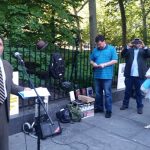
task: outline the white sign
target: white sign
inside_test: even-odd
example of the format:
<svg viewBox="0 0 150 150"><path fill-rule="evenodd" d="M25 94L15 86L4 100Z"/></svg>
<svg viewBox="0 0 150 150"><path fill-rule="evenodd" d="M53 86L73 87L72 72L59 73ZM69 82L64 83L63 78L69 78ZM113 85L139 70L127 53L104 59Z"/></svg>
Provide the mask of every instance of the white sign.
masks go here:
<svg viewBox="0 0 150 150"><path fill-rule="evenodd" d="M19 100L18 96L11 94L10 97L10 115L14 115L19 114ZM19 75L17 71L15 72L13 72L13 83L17 85L18 85L19 81Z"/></svg>
<svg viewBox="0 0 150 150"><path fill-rule="evenodd" d="M125 87L124 81L125 79L124 75L125 63L121 63L120 65L119 63L118 75L117 88L118 89L124 89Z"/></svg>
<svg viewBox="0 0 150 150"><path fill-rule="evenodd" d="M75 96L74 91L70 91L69 94L71 102L75 101Z"/></svg>

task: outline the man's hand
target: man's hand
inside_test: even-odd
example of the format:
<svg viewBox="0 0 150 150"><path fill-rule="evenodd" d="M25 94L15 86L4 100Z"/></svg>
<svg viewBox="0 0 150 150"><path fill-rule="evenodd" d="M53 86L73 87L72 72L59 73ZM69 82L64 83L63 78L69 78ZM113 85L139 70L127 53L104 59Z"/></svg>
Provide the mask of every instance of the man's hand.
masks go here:
<svg viewBox="0 0 150 150"><path fill-rule="evenodd" d="M104 63L98 65L99 68L103 68L106 67L106 64Z"/></svg>
<svg viewBox="0 0 150 150"><path fill-rule="evenodd" d="M30 91L32 89L28 87L26 87L25 86L24 91Z"/></svg>
<svg viewBox="0 0 150 150"><path fill-rule="evenodd" d="M127 43L129 44L125 47L128 49L132 47L134 45L130 43Z"/></svg>
<svg viewBox="0 0 150 150"><path fill-rule="evenodd" d="M150 76L145 76L149 79L150 79Z"/></svg>
<svg viewBox="0 0 150 150"><path fill-rule="evenodd" d="M92 64L94 68L98 68L100 66L95 63L94 63Z"/></svg>

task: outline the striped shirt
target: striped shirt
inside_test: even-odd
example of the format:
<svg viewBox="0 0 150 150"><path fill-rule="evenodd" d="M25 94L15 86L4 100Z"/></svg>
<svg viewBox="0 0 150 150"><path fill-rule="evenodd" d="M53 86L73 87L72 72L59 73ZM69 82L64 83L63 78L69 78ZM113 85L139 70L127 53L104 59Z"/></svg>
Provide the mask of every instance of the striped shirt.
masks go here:
<svg viewBox="0 0 150 150"><path fill-rule="evenodd" d="M115 47L114 47L110 45L106 45L106 47L104 49L100 50L96 48L95 47L90 56L90 60L91 60L97 64L99 65L99 64L108 62L113 60L117 60L118 58ZM113 66L115 65L111 65L103 68L94 68L94 78L99 79L112 79L113 75Z"/></svg>
<svg viewBox="0 0 150 150"><path fill-rule="evenodd" d="M0 59L0 66L2 71L3 81L4 85L5 97L7 97L6 86L5 82L6 84L6 77L3 64L1 57Z"/></svg>

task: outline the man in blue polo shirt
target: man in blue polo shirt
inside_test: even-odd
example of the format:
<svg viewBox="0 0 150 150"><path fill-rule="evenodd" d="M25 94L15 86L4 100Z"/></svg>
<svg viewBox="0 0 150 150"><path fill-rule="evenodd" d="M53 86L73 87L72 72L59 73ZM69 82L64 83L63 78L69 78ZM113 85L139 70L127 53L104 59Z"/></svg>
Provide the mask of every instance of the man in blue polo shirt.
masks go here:
<svg viewBox="0 0 150 150"><path fill-rule="evenodd" d="M105 94L105 109L106 111L105 116L106 118L110 118L111 117L112 109L112 94L111 90L113 73L113 67L115 63L117 63L118 56L117 55L115 47L112 46L107 44L103 35L97 35L95 39L97 46L92 52L90 56L90 62L93 67L95 84L95 89L96 95L94 107L95 113L100 112L104 112L103 94L103 90Z"/></svg>

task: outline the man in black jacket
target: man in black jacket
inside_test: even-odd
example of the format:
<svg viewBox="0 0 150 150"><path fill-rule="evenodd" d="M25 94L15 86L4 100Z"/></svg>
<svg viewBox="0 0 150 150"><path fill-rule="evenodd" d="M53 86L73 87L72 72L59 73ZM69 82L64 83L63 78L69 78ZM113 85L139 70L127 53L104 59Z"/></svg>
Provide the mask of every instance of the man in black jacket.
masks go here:
<svg viewBox="0 0 150 150"><path fill-rule="evenodd" d="M137 112L138 114L142 114L143 112L142 94L141 93L140 88L142 84L145 79L145 75L148 68L147 67L147 59L150 58L150 49L149 49L146 47L144 47L144 44L142 40L138 39L134 39L127 47L125 47L121 53L121 56L126 59L125 60L126 64L124 73L125 79L125 84L126 88L125 89L125 93L123 103L120 109L120 110L124 110L128 108L129 104L129 101L131 94L133 86L134 86L136 94Z"/></svg>

